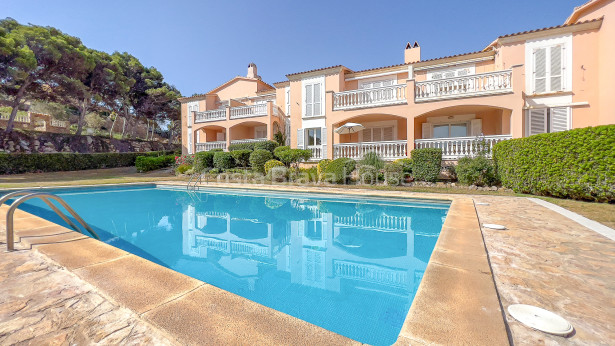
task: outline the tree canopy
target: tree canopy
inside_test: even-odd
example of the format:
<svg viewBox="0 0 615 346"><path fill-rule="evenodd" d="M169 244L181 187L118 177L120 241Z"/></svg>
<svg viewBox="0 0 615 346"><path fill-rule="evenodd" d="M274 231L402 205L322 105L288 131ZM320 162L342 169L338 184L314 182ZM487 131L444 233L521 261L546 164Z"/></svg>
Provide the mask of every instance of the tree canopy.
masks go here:
<svg viewBox="0 0 615 346"><path fill-rule="evenodd" d="M73 108L78 115L77 134L81 134L86 114L93 112L120 115L126 120L141 119L160 124L173 124L179 119L180 107L178 99L182 95L175 87L165 82L162 74L155 67L146 67L135 57L125 52L109 54L84 47L80 39L66 34L55 28L32 25L23 25L10 18L0 20L0 93L8 95L12 110L6 130L8 132L12 131L14 119L21 104L29 100L46 100L64 104Z"/></svg>

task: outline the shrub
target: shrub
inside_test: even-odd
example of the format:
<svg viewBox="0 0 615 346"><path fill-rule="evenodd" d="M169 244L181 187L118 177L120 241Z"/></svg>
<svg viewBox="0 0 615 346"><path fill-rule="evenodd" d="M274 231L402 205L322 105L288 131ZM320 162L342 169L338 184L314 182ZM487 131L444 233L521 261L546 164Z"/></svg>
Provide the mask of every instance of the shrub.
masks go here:
<svg viewBox="0 0 615 346"><path fill-rule="evenodd" d="M287 166L293 165L298 166L298 163L309 160L312 154L311 150L297 149L289 149L277 153L280 160Z"/></svg>
<svg viewBox="0 0 615 346"><path fill-rule="evenodd" d="M291 148L288 146L279 146L275 148L273 152L274 156L278 158L278 159L280 158L279 155L281 153L284 151L288 150Z"/></svg>
<svg viewBox="0 0 615 346"><path fill-rule="evenodd" d="M284 166L284 164L278 160L272 159L266 162L264 166L264 170L265 174L268 174L269 172L273 167Z"/></svg>
<svg viewBox="0 0 615 346"><path fill-rule="evenodd" d="M187 164L182 164L178 166L175 171L176 171L176 174L186 174L186 172L193 168L193 167Z"/></svg>
<svg viewBox="0 0 615 346"><path fill-rule="evenodd" d="M273 158L272 153L266 150L260 149L252 152L249 158L250 164L254 171L261 173L264 173L264 167L265 163Z"/></svg>
<svg viewBox="0 0 615 346"><path fill-rule="evenodd" d="M214 154L213 163L214 167L223 170L229 169L234 167L234 163L233 158L230 152L225 152L221 151L223 152L215 152Z"/></svg>
<svg viewBox="0 0 615 346"><path fill-rule="evenodd" d="M245 149L243 150L235 150L230 152L237 166L243 167L247 167L249 163L249 158L252 152L253 151Z"/></svg>
<svg viewBox="0 0 615 346"><path fill-rule="evenodd" d="M175 165L178 166L184 164L189 165L194 165L195 155L180 155L175 158Z"/></svg>
<svg viewBox="0 0 615 346"><path fill-rule="evenodd" d="M411 151L412 167L412 171L413 175L416 180L431 182L437 181L441 169L442 151L438 148L425 148L421 149L416 149Z"/></svg>
<svg viewBox="0 0 615 346"><path fill-rule="evenodd" d="M14 174L32 172L78 171L79 170L124 167L134 166L137 157L144 156L156 156L165 155L169 152L159 152L123 153L35 153L28 154L24 153L18 153L8 154L0 153L0 174Z"/></svg>
<svg viewBox="0 0 615 346"><path fill-rule="evenodd" d="M376 168L377 169L381 169L385 166L384 162L377 153L373 152L366 152L363 157L358 163L359 165L372 166Z"/></svg>
<svg viewBox="0 0 615 346"><path fill-rule="evenodd" d="M149 156L140 156L136 158L135 163L138 172L146 172L163 168L172 166L175 161L175 155L166 155L164 156L153 157Z"/></svg>
<svg viewBox="0 0 615 346"><path fill-rule="evenodd" d="M268 140L266 141L256 142L254 146L254 150L267 150L273 153L276 148L278 147L278 143L275 141Z"/></svg>
<svg viewBox="0 0 615 346"><path fill-rule="evenodd" d="M206 151L204 152L199 152L195 154L194 164L193 166L195 171L197 172L201 172L209 168L213 168L213 160L215 152L211 151Z"/></svg>
<svg viewBox="0 0 615 346"><path fill-rule="evenodd" d="M371 165L361 165L358 167L358 171L359 181L363 184L377 184L379 179L379 173L380 175L379 169Z"/></svg>
<svg viewBox="0 0 615 346"><path fill-rule="evenodd" d="M590 127L560 132L535 135L526 138L512 139L494 145L493 153L498 173L503 185L519 193L529 193L539 195L597 201L615 201L615 125Z"/></svg>
<svg viewBox="0 0 615 346"><path fill-rule="evenodd" d="M296 170L294 181L295 179L302 183L316 182L318 179L317 169L316 165L308 168L299 168L298 173Z"/></svg>
<svg viewBox="0 0 615 346"><path fill-rule="evenodd" d="M253 151L256 143L254 142L246 142L248 143L244 143L230 144L228 148L229 152L231 151L240 150L249 150Z"/></svg>
<svg viewBox="0 0 615 346"><path fill-rule="evenodd" d="M287 138L287 135L284 133L278 130L274 135L274 139L278 144L280 146L284 146L286 142Z"/></svg>
<svg viewBox="0 0 615 346"><path fill-rule="evenodd" d="M400 185L403 179L403 166L399 163L392 162L385 165L384 170L384 175L386 185L395 186Z"/></svg>
<svg viewBox="0 0 615 346"><path fill-rule="evenodd" d="M319 181L323 181L324 177L324 170L325 170L327 165L332 161L328 159L322 159L324 160L320 160L317 165L317 173L318 179Z"/></svg>
<svg viewBox="0 0 615 346"><path fill-rule="evenodd" d="M209 150L211 152L221 152L225 150L220 148L217 148Z"/></svg>
<svg viewBox="0 0 615 346"><path fill-rule="evenodd" d="M339 158L334 160L327 164L324 170L324 181L334 183L340 184L344 184L349 180L350 174L354 171L356 167L356 163L353 159L345 158Z"/></svg>
<svg viewBox="0 0 615 346"><path fill-rule="evenodd" d="M272 167L268 175L269 178L273 181L278 182L282 182L286 181L289 175L289 169L285 166L281 165L283 166L280 166Z"/></svg>
<svg viewBox="0 0 615 346"><path fill-rule="evenodd" d="M495 166L492 161L483 156L479 156L474 158L466 157L459 159L457 167L455 169L459 182L469 185L484 186L491 186L498 183Z"/></svg>
<svg viewBox="0 0 615 346"><path fill-rule="evenodd" d="M400 164L401 166L402 164L403 173L406 173L411 174L412 172L412 162L413 162L411 158L401 158L403 159L398 159L393 162Z"/></svg>

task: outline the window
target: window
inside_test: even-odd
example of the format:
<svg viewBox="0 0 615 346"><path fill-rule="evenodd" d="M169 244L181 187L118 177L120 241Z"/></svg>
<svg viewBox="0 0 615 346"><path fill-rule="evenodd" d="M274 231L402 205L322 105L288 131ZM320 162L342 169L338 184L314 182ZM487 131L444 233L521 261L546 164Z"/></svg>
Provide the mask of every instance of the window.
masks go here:
<svg viewBox="0 0 615 346"><path fill-rule="evenodd" d="M387 126L385 127L379 127L367 128L362 131L362 141L365 142L391 141L394 140L394 126Z"/></svg>
<svg viewBox="0 0 615 346"><path fill-rule="evenodd" d="M564 90L563 75L564 77L564 46L560 44L554 46L537 48L533 50L533 87L534 93L539 93L552 92Z"/></svg>
<svg viewBox="0 0 615 346"><path fill-rule="evenodd" d="M321 145L321 128L313 128L311 129L306 129L306 140L307 146L314 146Z"/></svg>
<svg viewBox="0 0 615 346"><path fill-rule="evenodd" d="M266 138L267 136L267 127L265 126L258 126L260 127L255 127L255 137L253 138Z"/></svg>
<svg viewBox="0 0 615 346"><path fill-rule="evenodd" d="M432 138L443 138L460 137L464 137L468 136L468 124L464 122L464 123L439 124L433 124L433 134Z"/></svg>
<svg viewBox="0 0 615 346"><path fill-rule="evenodd" d="M542 133L547 133L563 131L570 129L570 107L555 107L551 108L533 109L526 110L526 136L529 136Z"/></svg>
<svg viewBox="0 0 615 346"><path fill-rule="evenodd" d="M286 115L290 115L290 88L288 87L285 88L286 96L285 94L286 111Z"/></svg>
<svg viewBox="0 0 615 346"><path fill-rule="evenodd" d="M321 100L322 94L322 83L314 83L312 84L305 84L305 112L304 116L308 117L313 116L318 116L322 115L322 104Z"/></svg>

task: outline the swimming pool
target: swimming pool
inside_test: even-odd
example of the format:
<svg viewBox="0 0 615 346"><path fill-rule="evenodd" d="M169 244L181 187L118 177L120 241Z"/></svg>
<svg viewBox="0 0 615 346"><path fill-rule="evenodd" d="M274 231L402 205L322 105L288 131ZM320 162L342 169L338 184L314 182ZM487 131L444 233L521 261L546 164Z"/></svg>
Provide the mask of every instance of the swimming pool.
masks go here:
<svg viewBox="0 0 615 346"><path fill-rule="evenodd" d="M368 198L322 194L285 193L267 191L210 189L189 193L183 188L148 185L142 186L58 189L51 191L66 200L100 236L103 241L147 259L251 300L361 342L377 345L389 345L396 341L434 247L450 204L446 202L389 198ZM20 208L59 224L65 224L40 201L31 200Z"/></svg>

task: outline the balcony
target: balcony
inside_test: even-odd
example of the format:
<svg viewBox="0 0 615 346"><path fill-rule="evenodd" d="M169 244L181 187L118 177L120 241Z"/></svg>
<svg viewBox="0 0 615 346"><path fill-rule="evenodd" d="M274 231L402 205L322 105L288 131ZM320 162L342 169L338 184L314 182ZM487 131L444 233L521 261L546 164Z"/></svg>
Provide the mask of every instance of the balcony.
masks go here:
<svg viewBox="0 0 615 346"><path fill-rule="evenodd" d="M231 108L230 115L230 119L236 119L263 116L267 115L267 104L265 103L263 104L259 104L244 106L235 107Z"/></svg>
<svg viewBox="0 0 615 346"><path fill-rule="evenodd" d="M463 137L447 138L425 139L415 140L415 148L419 149L424 148L438 148L442 149L443 156L441 157L445 160L454 160L463 157L478 155L482 151L490 157L494 145L499 142L506 140L511 139L512 135L490 135L492 136L476 137Z"/></svg>
<svg viewBox="0 0 615 346"><path fill-rule="evenodd" d="M374 152L380 156L383 160L395 160L395 159L407 157L407 140L403 140L399 141L391 141L369 142L334 144L334 159L343 157L350 158L357 160L361 159L366 152Z"/></svg>
<svg viewBox="0 0 615 346"><path fill-rule="evenodd" d="M334 93L333 111L376 107L403 104L407 103L406 94L406 84L398 84L389 86L376 88L354 90L336 93Z"/></svg>
<svg viewBox="0 0 615 346"><path fill-rule="evenodd" d="M415 85L415 102L423 102L448 99L483 96L498 94L508 93L512 92L512 70L498 71L445 79L417 82Z"/></svg>
<svg viewBox="0 0 615 346"><path fill-rule="evenodd" d="M200 112L195 112L195 123L200 123L213 121L224 120L226 119L226 109L224 108L222 109L218 109Z"/></svg>
<svg viewBox="0 0 615 346"><path fill-rule="evenodd" d="M212 142L206 142L196 143L196 152L208 151L214 149L220 149L225 150L226 148L226 141L216 141Z"/></svg>
<svg viewBox="0 0 615 346"><path fill-rule="evenodd" d="M339 260L334 260L334 269L336 277L364 281L407 289L410 284L408 273L402 269L391 268L377 265L361 263L351 261Z"/></svg>
<svg viewBox="0 0 615 346"><path fill-rule="evenodd" d="M307 150L310 150L312 155L311 156L310 161L319 161L324 158L323 154L326 155L326 151L325 153L322 145L310 145L312 146L307 146Z"/></svg>

